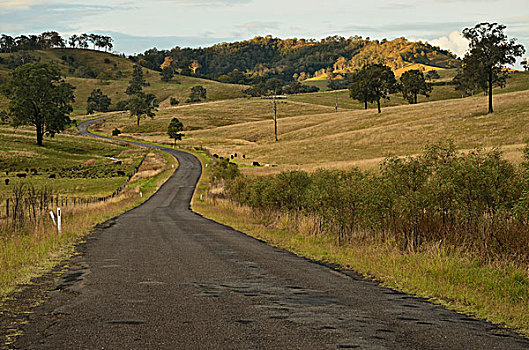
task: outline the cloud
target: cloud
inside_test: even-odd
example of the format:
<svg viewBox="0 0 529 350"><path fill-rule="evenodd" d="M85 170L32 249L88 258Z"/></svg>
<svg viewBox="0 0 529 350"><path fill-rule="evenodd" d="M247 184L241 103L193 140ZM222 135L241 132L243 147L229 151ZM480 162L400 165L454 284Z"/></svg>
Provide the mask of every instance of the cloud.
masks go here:
<svg viewBox="0 0 529 350"><path fill-rule="evenodd" d="M271 21L273 22L265 22L256 21L252 22L248 22L238 26L240 28L250 33L255 34L263 34L268 31L275 30L279 28L279 22Z"/></svg>
<svg viewBox="0 0 529 350"><path fill-rule="evenodd" d="M232 6L243 4L250 3L254 0L155 0L154 2L163 3L182 4L190 6ZM139 4L144 4L144 1L132 1Z"/></svg>
<svg viewBox="0 0 529 350"><path fill-rule="evenodd" d="M449 50L455 54L460 57L464 56L469 47L469 41L463 37L461 33L457 31L452 31L448 36L444 36L433 40L429 40L429 43L435 46L439 46L440 48Z"/></svg>
<svg viewBox="0 0 529 350"><path fill-rule="evenodd" d="M387 10L391 11L396 10L407 10L413 7L414 7L414 5L406 3L400 2L388 2L378 7L382 10Z"/></svg>
<svg viewBox="0 0 529 350"><path fill-rule="evenodd" d="M40 2L38 1L25 0L22 0L18 1L0 1L0 12L6 13L7 12L23 10L27 10L32 6L40 4Z"/></svg>
<svg viewBox="0 0 529 350"><path fill-rule="evenodd" d="M38 32L51 29L61 31L65 31L76 30L81 18L99 15L117 8L118 7L100 5L86 4L70 4L54 2L45 3L36 1L11 1L0 3L0 13L10 12L8 16L2 16L2 28L11 32L27 33L30 32ZM5 5L12 5L16 2L19 7L7 6Z"/></svg>

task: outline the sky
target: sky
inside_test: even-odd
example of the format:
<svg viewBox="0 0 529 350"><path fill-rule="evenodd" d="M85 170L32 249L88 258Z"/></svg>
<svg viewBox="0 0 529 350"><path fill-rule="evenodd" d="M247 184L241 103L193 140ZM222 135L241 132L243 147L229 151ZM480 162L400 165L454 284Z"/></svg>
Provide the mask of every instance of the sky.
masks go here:
<svg viewBox="0 0 529 350"><path fill-rule="evenodd" d="M216 43L243 40L258 36L271 35L282 38L312 38L319 39L333 35L348 37L358 35L375 39L406 37L411 40L427 41L462 56L467 48L467 42L459 35L463 29L481 22L498 22L506 25L508 37L515 38L529 50L529 0L370 0L366 1L350 0L152 0L81 0L77 1L53 0L0 0L0 32L10 35L33 34L54 29L65 36L86 32L110 35L115 39L115 50L127 54L140 53L150 48L167 49L177 46L184 47L208 46Z"/></svg>

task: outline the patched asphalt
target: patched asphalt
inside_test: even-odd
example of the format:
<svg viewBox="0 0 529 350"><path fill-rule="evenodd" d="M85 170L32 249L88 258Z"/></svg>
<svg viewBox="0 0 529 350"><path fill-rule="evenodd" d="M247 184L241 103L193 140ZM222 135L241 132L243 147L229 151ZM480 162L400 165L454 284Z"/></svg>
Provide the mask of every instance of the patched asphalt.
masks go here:
<svg viewBox="0 0 529 350"><path fill-rule="evenodd" d="M80 254L73 258L69 268L50 289L48 301L35 309L13 348L22 349L466 349L529 349L529 341L513 332L432 304L424 300L382 287L351 272L337 270L272 247L232 229L199 216L190 210L189 203L201 171L201 164L193 155L168 149L179 161L180 167L155 195L141 206L108 222L87 239Z"/></svg>

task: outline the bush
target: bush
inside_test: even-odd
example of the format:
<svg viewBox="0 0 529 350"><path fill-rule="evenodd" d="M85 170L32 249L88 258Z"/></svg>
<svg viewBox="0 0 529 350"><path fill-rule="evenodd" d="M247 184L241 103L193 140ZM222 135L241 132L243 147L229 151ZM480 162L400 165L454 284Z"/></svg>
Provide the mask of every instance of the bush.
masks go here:
<svg viewBox="0 0 529 350"><path fill-rule="evenodd" d="M214 178L226 180L225 192L232 200L266 212L277 210L311 215L318 219L323 232L337 237L339 242L350 240L357 237L395 241L403 250L418 250L424 243L432 242L461 247L480 254L486 258L509 255L518 259L529 260L529 146L525 152L526 161L517 167L502 158L502 153L497 150L486 151L478 149L466 154L457 153L452 141L429 146L423 155L405 158L388 157L380 166L380 172L372 172L355 169L345 171L331 170L319 170L311 174L301 171L286 172L275 176L252 178L241 176L235 166L227 160L220 160L214 169Z"/></svg>
<svg viewBox="0 0 529 350"><path fill-rule="evenodd" d="M115 128L112 132L112 136L117 136L121 134L121 131L117 128Z"/></svg>
<svg viewBox="0 0 529 350"><path fill-rule="evenodd" d="M119 101L116 103L115 110L118 111L122 111L127 110L128 101L126 100L122 100L124 101Z"/></svg>
<svg viewBox="0 0 529 350"><path fill-rule="evenodd" d="M173 106L177 105L181 102L180 101L173 97L171 97L170 100L170 105Z"/></svg>
<svg viewBox="0 0 529 350"><path fill-rule="evenodd" d="M237 164L230 162L229 159L220 159L216 161L216 162L213 168L212 176L214 180L232 180L240 175L240 172L238 168Z"/></svg>

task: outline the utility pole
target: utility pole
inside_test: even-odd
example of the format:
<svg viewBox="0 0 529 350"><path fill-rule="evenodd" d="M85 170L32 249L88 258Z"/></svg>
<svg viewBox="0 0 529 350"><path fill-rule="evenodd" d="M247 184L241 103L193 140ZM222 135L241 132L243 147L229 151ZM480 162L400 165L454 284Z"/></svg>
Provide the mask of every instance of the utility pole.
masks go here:
<svg viewBox="0 0 529 350"><path fill-rule="evenodd" d="M276 89L274 89L273 103L274 121L274 127L275 139L276 143L278 141L277 126L277 111L276 94Z"/></svg>

